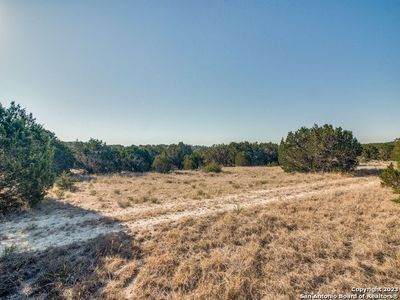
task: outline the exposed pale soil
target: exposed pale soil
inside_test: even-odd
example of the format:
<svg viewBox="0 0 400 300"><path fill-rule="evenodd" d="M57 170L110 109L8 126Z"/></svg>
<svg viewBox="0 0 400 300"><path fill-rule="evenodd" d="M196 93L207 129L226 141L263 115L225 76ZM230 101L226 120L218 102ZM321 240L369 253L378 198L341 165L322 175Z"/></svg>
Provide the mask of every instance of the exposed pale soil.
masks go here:
<svg viewBox="0 0 400 300"><path fill-rule="evenodd" d="M59 200L49 197L36 209L22 214L9 216L0 223L0 254L8 248L13 248L13 251L42 250L52 246L63 246L79 241L85 241L107 233L124 231L129 232L136 232L162 223L179 220L186 217L193 217L225 211L243 209L278 200L302 199L308 197L322 197L326 195L367 189L380 183L375 176L358 177L335 174L284 174L278 167L272 168L226 168L224 174L209 176L200 172L182 172L170 175L151 174L130 177L114 176L110 177L100 176L89 182L80 183L78 192L68 194L66 199ZM152 195L156 196L157 201L146 201L139 203L127 200L125 205L117 205L123 197L133 198L122 194L121 190L137 189L149 182L167 180L169 183L162 183L153 188ZM194 193L186 181L196 176L200 178L198 184L201 188ZM165 185L176 194L170 199L158 200L166 189ZM89 190L102 191L104 196L87 195ZM107 195L108 207L99 205ZM234 179L240 187L231 187Z"/></svg>

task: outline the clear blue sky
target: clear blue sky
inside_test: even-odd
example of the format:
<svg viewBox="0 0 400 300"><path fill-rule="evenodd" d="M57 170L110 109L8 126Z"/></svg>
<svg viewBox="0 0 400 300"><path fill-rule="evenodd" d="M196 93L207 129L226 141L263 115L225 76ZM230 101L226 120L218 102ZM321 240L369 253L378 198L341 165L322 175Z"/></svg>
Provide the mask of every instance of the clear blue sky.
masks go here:
<svg viewBox="0 0 400 300"><path fill-rule="evenodd" d="M209 144L234 141L278 141L289 131L304 125L330 123L352 130L361 142L385 141L400 137L400 1L383 0L289 1L185 1L39 1L1 0L0 5L0 102L5 105L14 100L33 112L38 120L64 140L99 138L109 143L131 144L185 142L193 144Z"/></svg>

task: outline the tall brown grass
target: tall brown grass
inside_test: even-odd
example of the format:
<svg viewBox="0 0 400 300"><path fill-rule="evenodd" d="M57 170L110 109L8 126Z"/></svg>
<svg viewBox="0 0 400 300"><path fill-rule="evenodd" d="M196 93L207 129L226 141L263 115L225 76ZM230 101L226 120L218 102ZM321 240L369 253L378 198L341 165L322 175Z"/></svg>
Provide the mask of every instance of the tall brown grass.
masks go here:
<svg viewBox="0 0 400 300"><path fill-rule="evenodd" d="M140 299L299 299L300 293L312 292L329 293L351 293L351 287L374 286L398 286L400 282L400 205L390 201L392 196L386 191L376 188L371 191L344 193L323 198L313 198L301 201L275 203L264 207L220 214L199 219L189 219L174 226L163 226L157 230L157 234L149 234L144 237L148 242L144 246L145 259L137 278L134 293Z"/></svg>
<svg viewBox="0 0 400 300"><path fill-rule="evenodd" d="M231 299L299 299L300 293L312 292L329 293L342 292L349 293L352 287L379 286L398 286L400 282L400 205L390 201L394 197L389 190L381 189L378 185L362 192L349 191L321 197L315 196L307 199L276 202L265 206L222 213L165 224L140 232L136 238L125 234L111 235L81 244L29 254L11 254L0 259L0 296L17 292L41 299Z"/></svg>

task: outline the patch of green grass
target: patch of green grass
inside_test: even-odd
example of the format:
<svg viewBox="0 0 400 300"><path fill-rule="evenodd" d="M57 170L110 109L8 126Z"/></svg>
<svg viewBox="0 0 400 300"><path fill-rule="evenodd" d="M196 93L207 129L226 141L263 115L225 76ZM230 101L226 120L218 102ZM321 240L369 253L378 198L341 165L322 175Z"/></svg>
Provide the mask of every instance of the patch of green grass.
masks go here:
<svg viewBox="0 0 400 300"><path fill-rule="evenodd" d="M397 204L400 204L400 198L397 198L392 200L391 201Z"/></svg>
<svg viewBox="0 0 400 300"><path fill-rule="evenodd" d="M56 268L42 275L50 282L55 282L66 283L70 279L72 275L74 270L73 266L69 265L70 264L66 262L62 262L62 264L54 267Z"/></svg>
<svg viewBox="0 0 400 300"><path fill-rule="evenodd" d="M257 183L257 184L264 185L268 183L268 181L266 180L259 180Z"/></svg>
<svg viewBox="0 0 400 300"><path fill-rule="evenodd" d="M73 272L73 268L69 265L66 263L64 263L58 271L57 273L53 274L58 280L64 283L68 281Z"/></svg>
<svg viewBox="0 0 400 300"><path fill-rule="evenodd" d="M196 194L195 199L201 199L205 198L206 199L211 197L207 194L207 193L202 190L198 190Z"/></svg>
<svg viewBox="0 0 400 300"><path fill-rule="evenodd" d="M198 190L197 193L198 196L203 196L207 194L202 190Z"/></svg>
<svg viewBox="0 0 400 300"><path fill-rule="evenodd" d="M17 247L14 245L10 245L12 246L6 246L3 250L2 256L8 256L12 254L16 251Z"/></svg>
<svg viewBox="0 0 400 300"><path fill-rule="evenodd" d="M159 200L155 197L153 197L149 195L144 195L146 196L141 197L141 203L150 202L155 204L159 203Z"/></svg>
<svg viewBox="0 0 400 300"><path fill-rule="evenodd" d="M240 185L236 183L232 183L232 187L236 189L240 189L242 187Z"/></svg>
<svg viewBox="0 0 400 300"><path fill-rule="evenodd" d="M203 172L210 173L218 173L222 172L222 168L220 164L216 162L213 161L206 165L202 168Z"/></svg>
<svg viewBox="0 0 400 300"><path fill-rule="evenodd" d="M159 199L150 195L145 195L138 198L135 198L131 196L127 197L127 198L131 205L132 203L137 204L147 203L149 202L155 204L156 204L160 203Z"/></svg>

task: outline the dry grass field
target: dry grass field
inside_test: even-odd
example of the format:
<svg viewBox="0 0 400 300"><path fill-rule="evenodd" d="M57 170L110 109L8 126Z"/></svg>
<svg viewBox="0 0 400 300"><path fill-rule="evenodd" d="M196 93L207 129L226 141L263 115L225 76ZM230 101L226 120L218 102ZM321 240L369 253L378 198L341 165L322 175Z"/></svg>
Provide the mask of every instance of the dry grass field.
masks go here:
<svg viewBox="0 0 400 300"><path fill-rule="evenodd" d="M165 175L152 173L142 175L130 174L107 176L94 176L78 183L76 191L61 193L53 190L39 207L31 211L9 216L0 222L0 297L14 299L296 299L305 292L323 293L350 292L352 287L400 286L400 204L392 201L395 197L390 190L381 188L376 172L381 166L377 164L362 167L353 175L331 174L286 174L278 167L248 167L225 168L221 174L181 171Z"/></svg>

